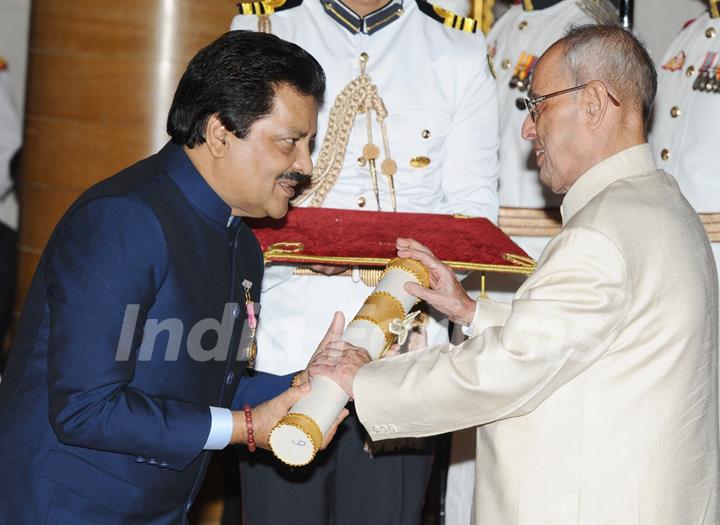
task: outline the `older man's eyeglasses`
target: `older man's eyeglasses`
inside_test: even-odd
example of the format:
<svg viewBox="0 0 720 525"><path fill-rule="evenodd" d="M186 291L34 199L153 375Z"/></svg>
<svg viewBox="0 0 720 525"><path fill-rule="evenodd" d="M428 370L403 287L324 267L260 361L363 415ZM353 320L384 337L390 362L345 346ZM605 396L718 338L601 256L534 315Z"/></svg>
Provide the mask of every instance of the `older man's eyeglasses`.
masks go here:
<svg viewBox="0 0 720 525"><path fill-rule="evenodd" d="M587 83L545 95L528 98L519 98L517 101L517 106L521 109L527 109L534 123L538 116L537 105L550 98L576 91L586 88L591 83L600 81L592 81ZM604 84L600 82L606 90L608 97L613 104L619 108L620 104L616 98L608 91Z"/></svg>

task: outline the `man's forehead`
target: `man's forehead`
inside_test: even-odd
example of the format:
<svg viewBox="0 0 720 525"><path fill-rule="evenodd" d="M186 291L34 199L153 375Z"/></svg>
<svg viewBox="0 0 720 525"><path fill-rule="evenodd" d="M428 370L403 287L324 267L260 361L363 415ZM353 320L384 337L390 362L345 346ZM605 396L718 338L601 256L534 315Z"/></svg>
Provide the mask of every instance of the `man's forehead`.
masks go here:
<svg viewBox="0 0 720 525"><path fill-rule="evenodd" d="M564 69L562 66L561 53L557 52L557 48L551 48L542 55L533 71L531 82L530 96L547 94L548 87L564 76Z"/></svg>

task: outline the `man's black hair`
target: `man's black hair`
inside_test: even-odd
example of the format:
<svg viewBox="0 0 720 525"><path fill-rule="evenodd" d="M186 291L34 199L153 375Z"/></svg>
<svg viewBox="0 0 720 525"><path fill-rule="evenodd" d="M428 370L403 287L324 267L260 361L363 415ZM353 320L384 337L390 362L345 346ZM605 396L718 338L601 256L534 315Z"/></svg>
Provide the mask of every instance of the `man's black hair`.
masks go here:
<svg viewBox="0 0 720 525"><path fill-rule="evenodd" d="M178 85L168 117L167 130L174 144L192 147L205 142L204 130L209 116L217 114L224 127L239 138L245 138L256 121L272 112L276 89L283 85L290 86L303 95L312 96L321 104L325 89L325 74L319 63L308 53L298 46L270 34L250 31L229 31L198 52L190 62Z"/></svg>

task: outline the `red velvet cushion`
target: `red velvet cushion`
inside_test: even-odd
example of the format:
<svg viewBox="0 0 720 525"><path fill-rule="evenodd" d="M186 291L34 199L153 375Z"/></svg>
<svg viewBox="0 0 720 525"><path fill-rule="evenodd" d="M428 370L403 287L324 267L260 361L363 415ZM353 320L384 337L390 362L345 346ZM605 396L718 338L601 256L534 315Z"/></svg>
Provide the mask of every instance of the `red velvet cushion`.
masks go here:
<svg viewBox="0 0 720 525"><path fill-rule="evenodd" d="M407 237L415 239L429 247L437 256L455 268L520 273L530 273L535 265L524 251L489 220L482 218L460 218L448 215L408 213L373 212L320 208L292 208L285 218L278 220L268 219L248 220L260 243L268 261L320 264L383 266L396 255L395 241L397 237Z"/></svg>

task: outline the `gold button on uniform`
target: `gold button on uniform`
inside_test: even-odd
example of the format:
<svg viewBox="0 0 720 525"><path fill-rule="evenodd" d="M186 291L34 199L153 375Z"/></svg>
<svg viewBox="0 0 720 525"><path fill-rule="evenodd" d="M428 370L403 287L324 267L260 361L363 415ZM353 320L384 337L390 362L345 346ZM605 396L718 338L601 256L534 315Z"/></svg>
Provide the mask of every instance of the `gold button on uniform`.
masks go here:
<svg viewBox="0 0 720 525"><path fill-rule="evenodd" d="M715 38L715 37L717 33L716 29L713 27L711 27L707 29L705 33L705 36L710 39Z"/></svg>
<svg viewBox="0 0 720 525"><path fill-rule="evenodd" d="M506 58L506 59L503 60L501 64L502 69L507 70L512 66L511 60Z"/></svg>
<svg viewBox="0 0 720 525"><path fill-rule="evenodd" d="M366 160L364 157L360 156L361 157L358 157L356 162L358 167L364 167L366 164Z"/></svg>
<svg viewBox="0 0 720 525"><path fill-rule="evenodd" d="M682 112L679 107L675 106L673 108L672 106L670 113L672 118L676 118L680 116L682 113Z"/></svg>
<svg viewBox="0 0 720 525"><path fill-rule="evenodd" d="M367 53L363 52L362 51L359 58L362 63L366 63L367 62L369 57Z"/></svg>
<svg viewBox="0 0 720 525"><path fill-rule="evenodd" d="M361 196L357 199L357 203L358 207L362 208L365 206L366 202L365 198L362 196Z"/></svg>
<svg viewBox="0 0 720 525"><path fill-rule="evenodd" d="M661 155L660 155L662 160L665 161L669 160L670 156L670 152L668 149L664 149L661 151Z"/></svg>
<svg viewBox="0 0 720 525"><path fill-rule="evenodd" d="M528 26L528 22L526 21L521 21L518 26L518 29L522 31L523 30L525 30Z"/></svg>
<svg viewBox="0 0 720 525"><path fill-rule="evenodd" d="M427 166L431 163L431 159L429 157L423 156L416 156L418 157L413 157L410 161L410 163L411 167L416 168L422 168Z"/></svg>
<svg viewBox="0 0 720 525"><path fill-rule="evenodd" d="M427 130L423 130L421 134L422 138L426 139L430 138L431 134L431 132L430 131L426 129Z"/></svg>
<svg viewBox="0 0 720 525"><path fill-rule="evenodd" d="M695 69L693 66L689 66L686 71L686 76L689 77L693 76L695 73Z"/></svg>

